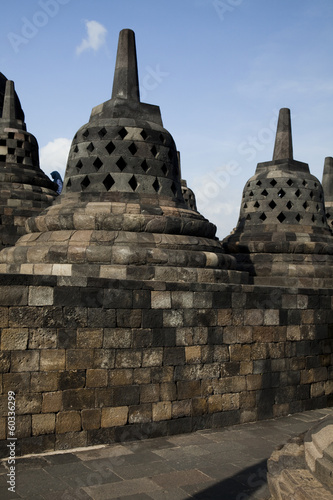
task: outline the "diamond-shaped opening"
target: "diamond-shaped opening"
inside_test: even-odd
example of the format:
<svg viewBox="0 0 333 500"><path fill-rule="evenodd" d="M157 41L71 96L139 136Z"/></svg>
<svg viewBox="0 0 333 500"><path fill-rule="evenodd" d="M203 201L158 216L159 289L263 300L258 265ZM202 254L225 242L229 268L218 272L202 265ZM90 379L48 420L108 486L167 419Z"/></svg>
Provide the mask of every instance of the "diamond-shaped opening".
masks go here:
<svg viewBox="0 0 333 500"><path fill-rule="evenodd" d="M163 145L165 141L164 135L163 137L163 134L160 134L159 137L159 138L162 143Z"/></svg>
<svg viewBox="0 0 333 500"><path fill-rule="evenodd" d="M107 131L104 126L102 129L98 131L98 134L100 138L103 138L107 133Z"/></svg>
<svg viewBox="0 0 333 500"><path fill-rule="evenodd" d="M71 179L68 179L66 186L68 188L70 188L72 184L71 181Z"/></svg>
<svg viewBox="0 0 333 500"><path fill-rule="evenodd" d="M134 191L135 191L138 185L138 184L134 175L133 175L129 181L128 183L132 189Z"/></svg>
<svg viewBox="0 0 333 500"><path fill-rule="evenodd" d="M316 208L317 212L321 211L320 210L320 207L317 203Z"/></svg>
<svg viewBox="0 0 333 500"><path fill-rule="evenodd" d="M20 156L18 156L17 159L17 163L22 164L23 162L23 160L24 158ZM2 161L6 161L6 157L4 154L4 160Z"/></svg>
<svg viewBox="0 0 333 500"><path fill-rule="evenodd" d="M278 196L281 198L283 198L285 195L286 194L284 190L282 189L280 189L278 193Z"/></svg>
<svg viewBox="0 0 333 500"><path fill-rule="evenodd" d="M260 206L259 202L257 200L254 204L255 209L256 208L259 208Z"/></svg>
<svg viewBox="0 0 333 500"><path fill-rule="evenodd" d="M307 186L307 181L305 180L303 180L302 184L304 185L302 186Z"/></svg>
<svg viewBox="0 0 333 500"><path fill-rule="evenodd" d="M128 148L131 154L133 155L137 152L137 148L134 142L128 147Z"/></svg>
<svg viewBox="0 0 333 500"><path fill-rule="evenodd" d="M259 179L256 184L256 185L260 187L262 183Z"/></svg>
<svg viewBox="0 0 333 500"><path fill-rule="evenodd" d="M172 160L174 155L173 150L169 149L168 156L170 160Z"/></svg>
<svg viewBox="0 0 333 500"><path fill-rule="evenodd" d="M314 221L315 223L315 219L316 220L314 215L313 214L311 219L313 223Z"/></svg>
<svg viewBox="0 0 333 500"><path fill-rule="evenodd" d="M81 186L82 190L86 189L90 184L90 181L88 176L84 176L86 177L81 181Z"/></svg>
<svg viewBox="0 0 333 500"><path fill-rule="evenodd" d="M326 218L329 219L330 217L330 213L326 213Z"/></svg>
<svg viewBox="0 0 333 500"><path fill-rule="evenodd" d="M109 174L108 174L103 181L103 183L107 191L109 191L111 188L115 183L115 182L111 175Z"/></svg>
<svg viewBox="0 0 333 500"><path fill-rule="evenodd" d="M0 155L0 161L2 162L6 162L6 155Z"/></svg>
<svg viewBox="0 0 333 500"><path fill-rule="evenodd" d="M76 140L77 138L77 133L76 133L73 139Z"/></svg>
<svg viewBox="0 0 333 500"><path fill-rule="evenodd" d="M314 195L315 194L311 191L309 195L311 198L312 199Z"/></svg>
<svg viewBox="0 0 333 500"><path fill-rule="evenodd" d="M293 182L290 178L287 182L287 184L291 187L293 184Z"/></svg>
<svg viewBox="0 0 333 500"><path fill-rule="evenodd" d="M107 150L108 154L112 154L113 152L116 148L116 147L113 143L112 141L106 145L105 148Z"/></svg>
<svg viewBox="0 0 333 500"><path fill-rule="evenodd" d="M315 181L314 186L316 189L318 185Z"/></svg>
<svg viewBox="0 0 333 500"><path fill-rule="evenodd" d="M119 132L118 133L122 140L123 139L128 135L128 134L127 130L123 127L119 130Z"/></svg>
<svg viewBox="0 0 333 500"><path fill-rule="evenodd" d="M245 196L245 192L243 192L243 196L241 197L245 198L246 194Z"/></svg>
<svg viewBox="0 0 333 500"><path fill-rule="evenodd" d="M96 158L94 162L93 163L93 164L96 169L97 170L98 170L102 167L103 163L100 159L101 158Z"/></svg>
<svg viewBox="0 0 333 500"><path fill-rule="evenodd" d="M269 204L269 207L272 209L274 209L277 205L274 201L273 199Z"/></svg>
<svg viewBox="0 0 333 500"><path fill-rule="evenodd" d="M270 182L270 183L272 186L273 188L277 183L278 182L274 179L273 178Z"/></svg>
<svg viewBox="0 0 333 500"><path fill-rule="evenodd" d="M81 160L79 160L76 165L76 167L79 171L83 166L83 164Z"/></svg>
<svg viewBox="0 0 333 500"><path fill-rule="evenodd" d="M87 147L86 149L90 152L92 152L95 148L92 142L87 146Z"/></svg>
<svg viewBox="0 0 333 500"><path fill-rule="evenodd" d="M260 220L265 221L267 218L268 217L264 214L266 213L262 213L259 218Z"/></svg>
<svg viewBox="0 0 333 500"><path fill-rule="evenodd" d="M281 212L277 217L277 218L281 224L286 218L286 216Z"/></svg>
<svg viewBox="0 0 333 500"><path fill-rule="evenodd" d="M254 196L254 194L252 190L249 194L250 197Z"/></svg>
<svg viewBox="0 0 333 500"><path fill-rule="evenodd" d="M248 189L250 186L250 181L247 185Z"/></svg>
<svg viewBox="0 0 333 500"><path fill-rule="evenodd" d="M251 220L251 217L249 213L246 218L246 220Z"/></svg>
<svg viewBox="0 0 333 500"><path fill-rule="evenodd" d="M159 192L160 188L161 187L159 182L157 178L156 178L153 184L152 185L154 189L156 192L157 193Z"/></svg>
<svg viewBox="0 0 333 500"><path fill-rule="evenodd" d="M146 160L144 160L141 164L142 169L146 172L147 172L150 167L148 166L150 165L148 165Z"/></svg>
<svg viewBox="0 0 333 500"><path fill-rule="evenodd" d="M89 130L87 129L82 133L83 137L87 138L89 135Z"/></svg>
<svg viewBox="0 0 333 500"><path fill-rule="evenodd" d="M10 155L14 155L15 153L15 148L8 148L8 154Z"/></svg>
<svg viewBox="0 0 333 500"><path fill-rule="evenodd" d="M0 139L0 146L6 146L6 140L4 139ZM21 146L18 145L18 147L21 147L22 145L22 141L17 141L20 142L21 142Z"/></svg>
<svg viewBox="0 0 333 500"><path fill-rule="evenodd" d="M305 201L303 204L303 208L306 210L308 207L309 206L307 202Z"/></svg>
<svg viewBox="0 0 333 500"><path fill-rule="evenodd" d="M156 149L155 145L151 148L151 152L155 158L156 158L156 157L158 153L157 148Z"/></svg>
<svg viewBox="0 0 333 500"><path fill-rule="evenodd" d="M22 148L23 144L23 141L19 140L17 142L17 146L18 148ZM0 139L0 145L5 145L5 141L1 141ZM1 142L4 142L4 144L1 144Z"/></svg>
<svg viewBox="0 0 333 500"><path fill-rule="evenodd" d="M291 201L287 201L289 202L286 204L286 207L290 210L293 206L292 202Z"/></svg>
<svg viewBox="0 0 333 500"><path fill-rule="evenodd" d="M296 197L300 197L301 193L299 189L295 192Z"/></svg>
<svg viewBox="0 0 333 500"><path fill-rule="evenodd" d="M148 136L148 135L144 129L140 132L140 134L144 140L146 140Z"/></svg>
<svg viewBox="0 0 333 500"><path fill-rule="evenodd" d="M74 153L77 153L79 150L78 146L76 145L73 150Z"/></svg>
<svg viewBox="0 0 333 500"><path fill-rule="evenodd" d="M302 218L300 214L297 214L295 218L297 221L298 222L300 222Z"/></svg>
<svg viewBox="0 0 333 500"><path fill-rule="evenodd" d="M177 188L174 182L172 182L171 189L174 195L176 195L177 191Z"/></svg>
<svg viewBox="0 0 333 500"><path fill-rule="evenodd" d="M167 175L168 170L166 165L164 163L161 168L162 171L164 175Z"/></svg>
<svg viewBox="0 0 333 500"><path fill-rule="evenodd" d="M116 163L116 164L121 171L123 171L125 168L127 164L125 160L124 161L123 157L120 157Z"/></svg>
<svg viewBox="0 0 333 500"><path fill-rule="evenodd" d="M319 196L320 201L321 200L323 199L323 195L321 193Z"/></svg>
<svg viewBox="0 0 333 500"><path fill-rule="evenodd" d="M243 207L244 209L248 208L248 207L247 203L244 203Z"/></svg>
<svg viewBox="0 0 333 500"><path fill-rule="evenodd" d="M264 196L267 196L268 194L267 190L265 189L264 189L261 194Z"/></svg>

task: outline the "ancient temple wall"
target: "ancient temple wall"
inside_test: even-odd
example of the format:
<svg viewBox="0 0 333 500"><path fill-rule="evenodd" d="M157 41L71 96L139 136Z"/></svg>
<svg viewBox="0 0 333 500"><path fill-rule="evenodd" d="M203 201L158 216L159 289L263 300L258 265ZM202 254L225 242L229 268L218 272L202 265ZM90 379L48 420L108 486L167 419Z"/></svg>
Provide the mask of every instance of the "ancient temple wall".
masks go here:
<svg viewBox="0 0 333 500"><path fill-rule="evenodd" d="M46 450L61 449L186 432L208 427L215 428L236 423L258 420L329 405L332 401L333 378L331 344L333 317L333 289L282 288L248 285L129 281L76 277L2 275L0 290L1 355L0 360L1 416L7 415L7 391L15 391L17 454L35 453ZM2 417L0 425L1 455L8 456L6 437L7 427L6 418Z"/></svg>

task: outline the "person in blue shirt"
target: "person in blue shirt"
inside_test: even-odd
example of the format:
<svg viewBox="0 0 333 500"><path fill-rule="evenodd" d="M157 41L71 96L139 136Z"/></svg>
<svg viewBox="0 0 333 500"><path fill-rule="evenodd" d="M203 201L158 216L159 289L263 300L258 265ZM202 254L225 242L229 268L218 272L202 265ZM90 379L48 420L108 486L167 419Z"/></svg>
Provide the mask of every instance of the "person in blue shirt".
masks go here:
<svg viewBox="0 0 333 500"><path fill-rule="evenodd" d="M61 194L62 189L63 185L63 182L60 173L56 171L54 171L50 174L53 180L58 186L57 193L60 194Z"/></svg>

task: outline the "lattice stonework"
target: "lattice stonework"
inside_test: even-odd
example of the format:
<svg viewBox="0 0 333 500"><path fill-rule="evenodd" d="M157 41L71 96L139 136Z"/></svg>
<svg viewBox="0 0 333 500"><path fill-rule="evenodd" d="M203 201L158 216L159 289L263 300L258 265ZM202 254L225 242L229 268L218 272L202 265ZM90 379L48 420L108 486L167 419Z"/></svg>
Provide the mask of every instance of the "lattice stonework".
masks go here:
<svg viewBox="0 0 333 500"><path fill-rule="evenodd" d="M175 177L178 173L178 161L174 142L168 131L161 132L160 127L152 128L145 123L142 127L118 126L116 119L114 124L105 126L85 127L78 132L73 141L68 161L65 190L69 192L86 191L96 191L100 192L111 191L128 191L157 193L163 195L177 197L181 197L181 186L174 182Z"/></svg>
<svg viewBox="0 0 333 500"><path fill-rule="evenodd" d="M254 224L293 224L326 226L325 214L323 206L323 192L319 183L314 177L311 179L307 176L306 180L299 176L299 178L288 176L274 178L265 176L261 176L257 175L249 180L244 190L240 218L244 218Z"/></svg>

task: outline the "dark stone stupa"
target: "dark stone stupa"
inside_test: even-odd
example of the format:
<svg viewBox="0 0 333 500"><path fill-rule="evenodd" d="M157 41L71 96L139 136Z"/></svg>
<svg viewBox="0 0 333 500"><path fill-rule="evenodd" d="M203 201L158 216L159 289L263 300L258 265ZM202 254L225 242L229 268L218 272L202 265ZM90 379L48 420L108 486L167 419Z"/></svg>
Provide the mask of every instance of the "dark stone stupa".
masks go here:
<svg viewBox="0 0 333 500"><path fill-rule="evenodd" d="M0 200L0 249L4 247L14 245L18 238L26 232L24 226L27 218L39 213L45 208L50 205L56 196L56 186L42 171L39 166L38 144L35 137L27 132L23 111L12 81L8 80L0 73Z"/></svg>
<svg viewBox="0 0 333 500"><path fill-rule="evenodd" d="M78 275L104 277L176 280L223 281L246 279L246 275L229 269L235 265L235 258L226 255L215 236L216 227L185 202L182 192L179 163L176 146L171 135L163 126L159 107L140 102L134 32L124 29L120 34L112 94L113 98L93 108L89 122L81 127L74 137L68 159L63 191L52 207L42 214L31 218L27 223L28 234L19 240L16 248L1 253L1 263L7 264L6 272Z"/></svg>
<svg viewBox="0 0 333 500"><path fill-rule="evenodd" d="M333 266L333 243L332 234L326 221L323 189L319 180L310 173L308 164L293 159L293 152L290 113L290 109L284 108L280 110L273 156L272 161L257 164L256 174L249 180L244 188L238 224L234 232L223 240L223 248L236 256L240 269L251 271L257 283L274 284L308 285L313 284L319 286L332 284L332 273L328 271L328 266Z"/></svg>

